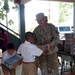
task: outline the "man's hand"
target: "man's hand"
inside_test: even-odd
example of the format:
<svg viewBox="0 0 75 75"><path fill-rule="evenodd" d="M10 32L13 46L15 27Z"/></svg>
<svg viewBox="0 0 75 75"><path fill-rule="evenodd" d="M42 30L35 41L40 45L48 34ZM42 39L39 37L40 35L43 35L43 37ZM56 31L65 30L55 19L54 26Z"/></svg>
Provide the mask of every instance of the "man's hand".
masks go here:
<svg viewBox="0 0 75 75"><path fill-rule="evenodd" d="M49 47L46 49L50 50L51 46L50 44L45 44L45 46Z"/></svg>

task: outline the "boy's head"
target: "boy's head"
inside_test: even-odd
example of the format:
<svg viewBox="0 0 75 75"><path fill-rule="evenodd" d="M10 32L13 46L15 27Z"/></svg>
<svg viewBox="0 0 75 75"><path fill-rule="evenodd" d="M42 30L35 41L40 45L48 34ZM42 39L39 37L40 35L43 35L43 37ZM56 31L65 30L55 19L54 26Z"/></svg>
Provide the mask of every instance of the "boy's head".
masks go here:
<svg viewBox="0 0 75 75"><path fill-rule="evenodd" d="M10 55L12 55L14 53L15 47L13 43L9 43L7 46L7 50Z"/></svg>
<svg viewBox="0 0 75 75"><path fill-rule="evenodd" d="M33 33L31 32L26 32L25 35L25 40L30 41L28 42L34 43L35 41L35 37Z"/></svg>

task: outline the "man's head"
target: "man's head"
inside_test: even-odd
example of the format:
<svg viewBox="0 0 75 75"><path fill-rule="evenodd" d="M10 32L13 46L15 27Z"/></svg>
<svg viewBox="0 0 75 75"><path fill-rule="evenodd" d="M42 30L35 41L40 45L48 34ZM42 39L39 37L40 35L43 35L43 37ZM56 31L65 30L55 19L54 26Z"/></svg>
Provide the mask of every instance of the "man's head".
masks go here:
<svg viewBox="0 0 75 75"><path fill-rule="evenodd" d="M38 23L40 26L44 26L46 24L47 16L44 15L44 13L39 13L36 15L36 19Z"/></svg>
<svg viewBox="0 0 75 75"><path fill-rule="evenodd" d="M38 13L36 16L36 20L38 21L43 19L44 17L44 13Z"/></svg>

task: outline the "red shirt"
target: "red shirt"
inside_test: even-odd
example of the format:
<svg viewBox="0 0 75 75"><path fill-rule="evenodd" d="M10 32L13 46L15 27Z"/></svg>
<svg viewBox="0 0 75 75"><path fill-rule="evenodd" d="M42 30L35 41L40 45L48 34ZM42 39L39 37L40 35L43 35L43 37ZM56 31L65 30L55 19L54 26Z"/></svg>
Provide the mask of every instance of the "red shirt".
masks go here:
<svg viewBox="0 0 75 75"><path fill-rule="evenodd" d="M2 36L2 37L4 40L2 42L2 48L6 48L8 43L8 36L6 32L4 32Z"/></svg>

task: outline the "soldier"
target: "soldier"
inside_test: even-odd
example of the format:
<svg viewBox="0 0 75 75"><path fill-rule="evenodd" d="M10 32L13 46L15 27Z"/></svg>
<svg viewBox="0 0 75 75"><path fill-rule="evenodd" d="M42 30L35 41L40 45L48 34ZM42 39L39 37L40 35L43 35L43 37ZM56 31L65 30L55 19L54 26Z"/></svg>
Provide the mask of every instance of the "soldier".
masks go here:
<svg viewBox="0 0 75 75"><path fill-rule="evenodd" d="M59 34L56 28L53 24L49 23L47 23L47 16L44 16L44 13L39 13L36 15L36 19L39 25L34 29L33 33L35 34L37 41L38 42L36 42L38 46L41 45L41 46L46 45L48 46L49 53L45 55L42 55L38 58L37 56L36 63L39 64L35 66L40 67L42 74L43 75L59 75L58 72L58 61L57 50L58 52L57 46L59 39Z"/></svg>

